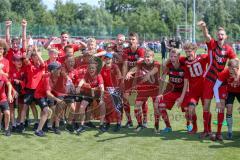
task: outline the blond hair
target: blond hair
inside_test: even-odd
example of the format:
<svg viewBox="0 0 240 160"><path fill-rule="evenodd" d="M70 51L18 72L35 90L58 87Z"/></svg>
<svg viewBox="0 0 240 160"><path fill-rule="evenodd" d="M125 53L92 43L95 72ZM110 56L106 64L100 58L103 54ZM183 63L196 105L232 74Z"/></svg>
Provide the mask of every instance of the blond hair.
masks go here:
<svg viewBox="0 0 240 160"><path fill-rule="evenodd" d="M183 47L184 50L197 50L198 46L197 45L193 43L188 42L184 44Z"/></svg>

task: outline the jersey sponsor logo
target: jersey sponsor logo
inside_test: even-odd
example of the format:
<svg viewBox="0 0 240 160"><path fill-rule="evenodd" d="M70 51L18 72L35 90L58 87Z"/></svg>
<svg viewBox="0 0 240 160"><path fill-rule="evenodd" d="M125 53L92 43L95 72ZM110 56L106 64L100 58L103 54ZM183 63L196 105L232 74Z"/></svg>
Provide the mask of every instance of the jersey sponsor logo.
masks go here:
<svg viewBox="0 0 240 160"><path fill-rule="evenodd" d="M182 78L178 78L170 77L170 81L176 83L182 83L183 81L183 79Z"/></svg>

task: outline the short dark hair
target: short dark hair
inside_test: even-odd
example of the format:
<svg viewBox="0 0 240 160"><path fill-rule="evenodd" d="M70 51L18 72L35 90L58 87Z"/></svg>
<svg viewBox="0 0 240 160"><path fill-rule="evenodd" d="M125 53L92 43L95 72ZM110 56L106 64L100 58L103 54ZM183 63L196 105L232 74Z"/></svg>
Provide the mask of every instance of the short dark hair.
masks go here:
<svg viewBox="0 0 240 160"><path fill-rule="evenodd" d="M68 45L64 47L64 51L65 53L67 49L71 49L72 47L72 49L74 48L70 45Z"/></svg>
<svg viewBox="0 0 240 160"><path fill-rule="evenodd" d="M130 32L132 33L129 33L129 37L136 37L138 41L139 38L138 34L134 32Z"/></svg>
<svg viewBox="0 0 240 160"><path fill-rule="evenodd" d="M69 34L69 33L65 31L61 32L61 35L66 34L70 35Z"/></svg>

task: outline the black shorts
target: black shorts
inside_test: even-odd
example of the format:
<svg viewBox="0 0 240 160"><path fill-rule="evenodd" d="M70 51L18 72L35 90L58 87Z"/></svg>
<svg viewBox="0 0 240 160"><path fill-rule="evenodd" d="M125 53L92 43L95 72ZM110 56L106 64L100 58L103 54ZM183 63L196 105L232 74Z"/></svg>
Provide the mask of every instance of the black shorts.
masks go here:
<svg viewBox="0 0 240 160"><path fill-rule="evenodd" d="M37 104L40 106L41 110L45 109L44 108L49 106L48 101L48 99L46 98L39 98L41 99L36 99Z"/></svg>
<svg viewBox="0 0 240 160"><path fill-rule="evenodd" d="M231 104L233 104L235 99L235 96L240 104L240 93L237 93L229 92L226 100L226 105Z"/></svg>
<svg viewBox="0 0 240 160"><path fill-rule="evenodd" d="M87 103L88 101L90 105L93 101L93 98L81 96L76 96L75 99L76 102L81 102L83 100L87 101Z"/></svg>
<svg viewBox="0 0 240 160"><path fill-rule="evenodd" d="M74 103L75 101L75 97L73 96L64 96L63 99L66 103Z"/></svg>
<svg viewBox="0 0 240 160"><path fill-rule="evenodd" d="M24 104L29 105L30 105L37 100L34 98L34 94L35 90L34 89L30 89L26 88L25 89L26 94L24 94Z"/></svg>
<svg viewBox="0 0 240 160"><path fill-rule="evenodd" d="M9 103L6 101L2 102L0 102L0 106L1 112L3 112L7 110L9 110Z"/></svg>

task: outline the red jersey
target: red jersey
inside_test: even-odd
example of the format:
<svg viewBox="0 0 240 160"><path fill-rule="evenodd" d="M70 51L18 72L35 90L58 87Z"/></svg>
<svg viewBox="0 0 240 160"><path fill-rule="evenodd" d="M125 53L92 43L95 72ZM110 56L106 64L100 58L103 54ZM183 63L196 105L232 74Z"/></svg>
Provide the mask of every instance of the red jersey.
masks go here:
<svg viewBox="0 0 240 160"><path fill-rule="evenodd" d="M58 50L59 51L58 56L58 61L62 63L63 63L65 58L66 54L64 51L64 45L63 47L61 43L57 44L53 44L52 43L51 48L54 48ZM67 45L71 45L74 51L75 52L79 50L80 49L80 45L76 44L69 44Z"/></svg>
<svg viewBox="0 0 240 160"><path fill-rule="evenodd" d="M90 88L95 88L105 83L103 81L103 76L102 78L101 74L99 74L93 77L88 73L86 73L84 79L86 83L87 83L92 87Z"/></svg>
<svg viewBox="0 0 240 160"><path fill-rule="evenodd" d="M82 79L83 79L85 75L87 72L88 67L90 58L92 58L92 56L88 55L85 55L77 57L75 59L75 70L76 68L78 75L77 73L78 81L78 82Z"/></svg>
<svg viewBox="0 0 240 160"><path fill-rule="evenodd" d="M23 67L21 69L17 70L15 66L13 66L10 68L9 75L9 79L11 83L13 86L13 87L17 87L15 85L15 81L13 80L17 80L20 81L20 85L22 90L25 86L25 79L26 81L25 76L25 71Z"/></svg>
<svg viewBox="0 0 240 160"><path fill-rule="evenodd" d="M125 49L124 48L123 55L123 60L128 62L128 69L129 67L131 68L136 66L137 62L139 59L140 58L144 58L144 54L145 52L144 48L136 48L138 49L134 52L132 51L130 47L129 47Z"/></svg>
<svg viewBox="0 0 240 160"><path fill-rule="evenodd" d="M117 85L119 85L121 73L117 65L116 64L112 64L112 66L110 67L106 67L108 66L104 65L101 71L101 73L104 83L104 87L120 87Z"/></svg>
<svg viewBox="0 0 240 160"><path fill-rule="evenodd" d="M0 76L0 103L7 101L6 89L6 85L8 81L8 80L5 76L1 75Z"/></svg>
<svg viewBox="0 0 240 160"><path fill-rule="evenodd" d="M5 73L9 73L9 67L10 69L9 65L9 61L5 58L3 57L0 61L0 66L2 63L3 67L2 69Z"/></svg>
<svg viewBox="0 0 240 160"><path fill-rule="evenodd" d="M197 55L195 60L191 61L190 62L187 58L183 57L180 58L180 63L183 63L186 67L186 77L189 81L189 90L196 87L197 86L199 86L203 84L203 80L204 80L203 74L205 73L207 64L208 64L209 59L208 58L208 54L199 54L201 55Z"/></svg>
<svg viewBox="0 0 240 160"><path fill-rule="evenodd" d="M42 98L46 98L47 96L47 91L51 91L50 82L50 75L48 74L44 74L41 79L37 87L36 88L34 95L34 97L38 99Z"/></svg>
<svg viewBox="0 0 240 160"><path fill-rule="evenodd" d="M26 55L26 50L25 50L22 48L16 51L11 48L10 48L7 53L5 57L7 58L5 59L8 59L11 67L13 64L12 62L14 54L15 55L19 55L23 57L27 56Z"/></svg>
<svg viewBox="0 0 240 160"><path fill-rule="evenodd" d="M230 76L230 73L228 68L225 68L223 71L218 74L218 79L221 81L226 84L227 82L227 88L228 92L239 93L240 93L240 78L238 81L234 81L234 78Z"/></svg>
<svg viewBox="0 0 240 160"><path fill-rule="evenodd" d="M151 77L150 81L148 81L140 84L151 85L158 85L159 83L158 79L160 78L160 63L156 61L153 61L155 62L149 65L148 65L143 61L141 61L137 63L137 71L136 76L139 80L140 81L142 80L142 76L143 77L155 67L158 68L158 72L152 77Z"/></svg>
<svg viewBox="0 0 240 160"><path fill-rule="evenodd" d="M57 96L63 96L67 95L67 90L66 86L67 82L67 77L61 74L54 83L52 82L52 92L55 96L59 97Z"/></svg>
<svg viewBox="0 0 240 160"><path fill-rule="evenodd" d="M217 78L218 73L222 71L225 67L225 65L228 59L232 59L237 57L232 48L232 47L226 44L223 45L221 49L221 46L220 48L216 40L212 39L211 39L209 43L207 43L208 48L209 60L210 58L209 64L205 73L204 76L207 79L215 83L215 82Z"/></svg>
<svg viewBox="0 0 240 160"><path fill-rule="evenodd" d="M29 64L25 66L26 83L26 86L24 87L31 89L36 89L37 86L41 79L43 74L44 74L45 69L45 65L44 64L39 66L36 66L31 63L29 63Z"/></svg>
<svg viewBox="0 0 240 160"><path fill-rule="evenodd" d="M168 73L167 73L169 76L169 81L172 86L173 84L174 89L172 90L175 92L182 92L184 84L184 78L186 78L187 77L186 72L186 67L182 64L180 64L179 68L176 69L172 64L173 63L169 63L168 65L167 63Z"/></svg>

